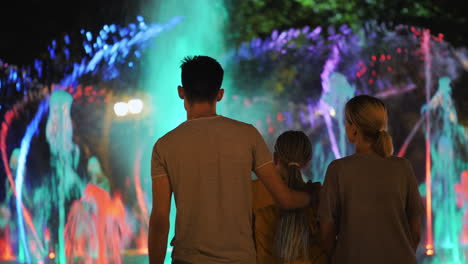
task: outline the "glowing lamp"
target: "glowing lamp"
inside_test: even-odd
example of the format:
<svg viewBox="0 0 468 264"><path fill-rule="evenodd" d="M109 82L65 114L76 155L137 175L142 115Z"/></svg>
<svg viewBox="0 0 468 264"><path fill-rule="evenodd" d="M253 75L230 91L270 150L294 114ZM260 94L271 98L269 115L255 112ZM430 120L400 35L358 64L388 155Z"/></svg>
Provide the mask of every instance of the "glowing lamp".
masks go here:
<svg viewBox="0 0 468 264"><path fill-rule="evenodd" d="M50 252L48 255L49 258L51 259L55 259L56 255L54 252Z"/></svg>
<svg viewBox="0 0 468 264"><path fill-rule="evenodd" d="M123 116L127 115L127 114L129 110L129 106L124 102L116 102L118 103L114 104L114 111L117 116Z"/></svg>
<svg viewBox="0 0 468 264"><path fill-rule="evenodd" d="M333 108L332 107L329 111L330 116L335 117L336 115L336 110Z"/></svg>
<svg viewBox="0 0 468 264"><path fill-rule="evenodd" d="M143 101L139 99L131 99L128 103L128 111L133 114L137 114L141 112L143 108Z"/></svg>

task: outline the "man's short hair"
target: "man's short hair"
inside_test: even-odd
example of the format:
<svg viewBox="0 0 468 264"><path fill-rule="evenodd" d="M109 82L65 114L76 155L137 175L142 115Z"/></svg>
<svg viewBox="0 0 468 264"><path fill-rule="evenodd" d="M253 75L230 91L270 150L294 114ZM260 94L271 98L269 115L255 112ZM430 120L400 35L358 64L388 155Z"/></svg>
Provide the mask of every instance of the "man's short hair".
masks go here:
<svg viewBox="0 0 468 264"><path fill-rule="evenodd" d="M191 56L183 58L181 66L181 73L182 85L184 89L188 102L211 102L215 100L221 87L224 72L220 64L213 58L206 56Z"/></svg>

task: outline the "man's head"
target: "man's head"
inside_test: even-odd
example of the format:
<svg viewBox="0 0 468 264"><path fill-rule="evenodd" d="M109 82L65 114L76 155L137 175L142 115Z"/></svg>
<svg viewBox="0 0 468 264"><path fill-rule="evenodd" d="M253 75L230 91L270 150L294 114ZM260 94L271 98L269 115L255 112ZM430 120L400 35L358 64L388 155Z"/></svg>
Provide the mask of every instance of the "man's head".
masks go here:
<svg viewBox="0 0 468 264"><path fill-rule="evenodd" d="M221 86L224 72L220 64L213 58L206 56L195 56L193 57L185 57L182 62L181 67L181 72L182 86L178 86L179 95L181 99L185 99L190 103L209 103L221 100L224 92Z"/></svg>

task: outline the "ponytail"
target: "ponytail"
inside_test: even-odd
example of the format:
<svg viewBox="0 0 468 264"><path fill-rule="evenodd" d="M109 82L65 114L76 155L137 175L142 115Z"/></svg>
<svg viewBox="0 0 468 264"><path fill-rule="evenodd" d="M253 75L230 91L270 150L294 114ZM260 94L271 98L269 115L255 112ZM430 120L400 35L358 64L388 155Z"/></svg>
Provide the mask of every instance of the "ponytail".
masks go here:
<svg viewBox="0 0 468 264"><path fill-rule="evenodd" d="M281 210L280 216L274 238L274 255L286 263L300 259L308 259L311 245L311 235L317 230L311 224L313 220L310 215L308 209L296 209L292 210ZM302 177L301 168L309 162L311 158L311 144L309 139L303 132L297 131L287 131L278 137L275 146L275 151L280 161L287 169L287 173L284 178L289 188L298 191L304 191L307 187Z"/></svg>
<svg viewBox="0 0 468 264"><path fill-rule="evenodd" d="M366 95L359 95L349 100L346 105L345 110L345 115L347 122L351 123L357 126L366 140L372 143L372 148L374 152L383 157L388 157L392 155L394 150L392 138L386 129L388 125L388 121L387 110L384 103L377 98Z"/></svg>
<svg viewBox="0 0 468 264"><path fill-rule="evenodd" d="M379 131L376 139L372 145L373 150L379 155L383 157L388 157L392 155L394 150L393 147L393 142L392 138L389 133L385 130L380 130L382 131Z"/></svg>

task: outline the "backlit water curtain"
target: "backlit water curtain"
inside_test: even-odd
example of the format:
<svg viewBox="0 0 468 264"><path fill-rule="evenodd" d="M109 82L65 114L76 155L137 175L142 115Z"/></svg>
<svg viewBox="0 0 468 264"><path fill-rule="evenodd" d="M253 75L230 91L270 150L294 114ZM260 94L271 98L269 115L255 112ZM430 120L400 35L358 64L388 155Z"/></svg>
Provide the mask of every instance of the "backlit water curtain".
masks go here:
<svg viewBox="0 0 468 264"><path fill-rule="evenodd" d="M178 63L183 56L202 53L218 57L226 69L226 98L220 105L220 113L254 124L270 143L283 131L289 129L303 130L311 137L314 152L311 167L305 176L322 182L328 162L353 152L344 135L343 104L354 95L366 93L382 98L388 104L391 131L395 138L396 155L407 157L413 162L426 206L422 244L417 256L423 263L465 263L468 258L468 133L459 123L452 95L453 89L467 89L451 84L464 72L463 54L453 49L440 34L435 35L424 29L402 26L389 28L371 23L359 32L354 32L345 26L336 29L308 28L273 31L270 37L242 44L238 49L228 50L221 44L226 16L222 6L211 6L209 1L201 1L200 9L213 8L209 13L220 16L205 16L199 25L217 24L211 32L193 32L193 39L180 33L188 31L197 11L167 3L156 16L166 24L146 24L142 17L128 26L107 25L98 33L81 31L83 58L80 51L72 50L72 41L80 41L67 36L50 44L48 60L37 61L29 68L20 69L1 63L1 89L12 88L27 95L9 109L3 109L0 142L3 166L7 180L5 187L6 198L0 206L0 259L32 263L45 263L51 258L57 263L123 263L126 259L147 264L146 238L151 200L149 157L153 141L185 119L182 104L176 97L175 88L179 83ZM112 112L117 101L127 101L136 94L144 101L142 114L117 116ZM204 44L205 34L217 39L216 44ZM170 48L176 42L179 48Z"/></svg>

